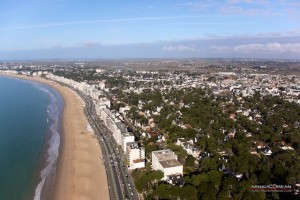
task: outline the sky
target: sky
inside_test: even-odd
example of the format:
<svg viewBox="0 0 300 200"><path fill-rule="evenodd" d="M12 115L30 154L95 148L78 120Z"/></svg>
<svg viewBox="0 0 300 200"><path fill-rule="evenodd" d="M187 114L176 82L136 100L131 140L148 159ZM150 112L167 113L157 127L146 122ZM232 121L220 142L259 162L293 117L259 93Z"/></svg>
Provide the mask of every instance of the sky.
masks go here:
<svg viewBox="0 0 300 200"><path fill-rule="evenodd" d="M175 0L101 0L28 0L24 1L18 0L0 0L0 60L21 59L59 59L102 58L224 58L259 58L282 59L300 59L300 0L198 0L193 1Z"/></svg>

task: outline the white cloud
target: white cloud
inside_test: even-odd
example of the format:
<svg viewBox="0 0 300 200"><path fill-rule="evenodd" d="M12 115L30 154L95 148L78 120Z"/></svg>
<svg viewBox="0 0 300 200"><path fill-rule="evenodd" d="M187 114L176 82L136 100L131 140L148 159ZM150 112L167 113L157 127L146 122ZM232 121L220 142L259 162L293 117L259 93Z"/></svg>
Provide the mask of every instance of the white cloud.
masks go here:
<svg viewBox="0 0 300 200"><path fill-rule="evenodd" d="M227 15L238 15L255 16L260 15L267 16L278 15L281 13L277 13L265 8L248 8L246 9L240 6L234 6L226 5L218 8L219 13Z"/></svg>
<svg viewBox="0 0 300 200"><path fill-rule="evenodd" d="M300 54L300 43L287 43L283 44L275 42L273 43L268 43L262 44L258 43L254 43L242 45L237 45L232 47L228 46L211 46L210 49L214 52L226 52L245 53L285 53Z"/></svg>
<svg viewBox="0 0 300 200"><path fill-rule="evenodd" d="M176 51L180 52L185 51L195 51L196 49L194 47L181 45L169 45L167 46L163 46L162 49L164 51Z"/></svg>
<svg viewBox="0 0 300 200"><path fill-rule="evenodd" d="M261 52L270 53L293 53L300 54L300 43L288 43L284 44L276 43L269 43L265 44L256 44L238 45L232 48L235 52L248 53L253 53L257 52L257 53Z"/></svg>

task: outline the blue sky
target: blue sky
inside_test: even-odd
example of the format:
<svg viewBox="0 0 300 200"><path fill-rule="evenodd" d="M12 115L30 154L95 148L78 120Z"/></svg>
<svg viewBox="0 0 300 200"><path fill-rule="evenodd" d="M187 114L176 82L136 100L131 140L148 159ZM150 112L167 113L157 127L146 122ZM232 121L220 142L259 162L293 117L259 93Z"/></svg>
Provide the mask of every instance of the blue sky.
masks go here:
<svg viewBox="0 0 300 200"><path fill-rule="evenodd" d="M140 57L145 58L166 57L170 58L201 57L247 57L270 58L300 58L300 1L296 0L217 0L181 1L177 0L125 1L73 0L0 0L1 11L0 16L0 59L31 59L66 58L131 58Z"/></svg>

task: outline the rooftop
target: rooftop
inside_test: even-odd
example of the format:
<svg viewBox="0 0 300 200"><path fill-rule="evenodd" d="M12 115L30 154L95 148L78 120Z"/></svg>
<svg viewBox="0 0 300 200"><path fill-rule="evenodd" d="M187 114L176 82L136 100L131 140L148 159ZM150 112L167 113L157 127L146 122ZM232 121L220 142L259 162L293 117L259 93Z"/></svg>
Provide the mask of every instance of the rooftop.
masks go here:
<svg viewBox="0 0 300 200"><path fill-rule="evenodd" d="M127 129L124 123L120 122L116 122L116 126L120 129L121 133L126 133L127 131Z"/></svg>
<svg viewBox="0 0 300 200"><path fill-rule="evenodd" d="M145 159L137 159L132 161L135 163L138 163L145 162Z"/></svg>
<svg viewBox="0 0 300 200"><path fill-rule="evenodd" d="M125 137L133 136L134 135L130 132L129 132L125 131L127 132L122 132L122 136Z"/></svg>
<svg viewBox="0 0 300 200"><path fill-rule="evenodd" d="M182 166L182 164L178 161L176 159L173 159L169 160L159 161L160 164L165 168L169 168L173 167Z"/></svg>
<svg viewBox="0 0 300 200"><path fill-rule="evenodd" d="M175 159L178 157L169 149L166 150L154 151L151 153L154 154L157 158L160 161L174 159Z"/></svg>
<svg viewBox="0 0 300 200"><path fill-rule="evenodd" d="M139 149L138 143L136 142L129 142L131 143L127 143L127 146L131 149Z"/></svg>

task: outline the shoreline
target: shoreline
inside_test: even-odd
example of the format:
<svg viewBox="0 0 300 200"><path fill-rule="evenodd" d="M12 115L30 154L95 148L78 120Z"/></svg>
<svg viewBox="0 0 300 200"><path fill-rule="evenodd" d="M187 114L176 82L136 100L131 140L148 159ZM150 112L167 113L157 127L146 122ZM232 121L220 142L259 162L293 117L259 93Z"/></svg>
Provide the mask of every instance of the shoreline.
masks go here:
<svg viewBox="0 0 300 200"><path fill-rule="evenodd" d="M64 101L64 106L62 116L62 132L60 135L59 155L57 159L57 163L53 188L53 192L50 199L54 200L67 199L102 199L109 199L109 194L105 167L99 158L102 157L102 152L98 140L94 137L94 133L89 132L86 128L88 124L86 117L83 112L83 108L84 102L74 91L44 78L0 73L0 75L21 79L29 80L48 85L60 94ZM45 193L43 190L41 197Z"/></svg>

